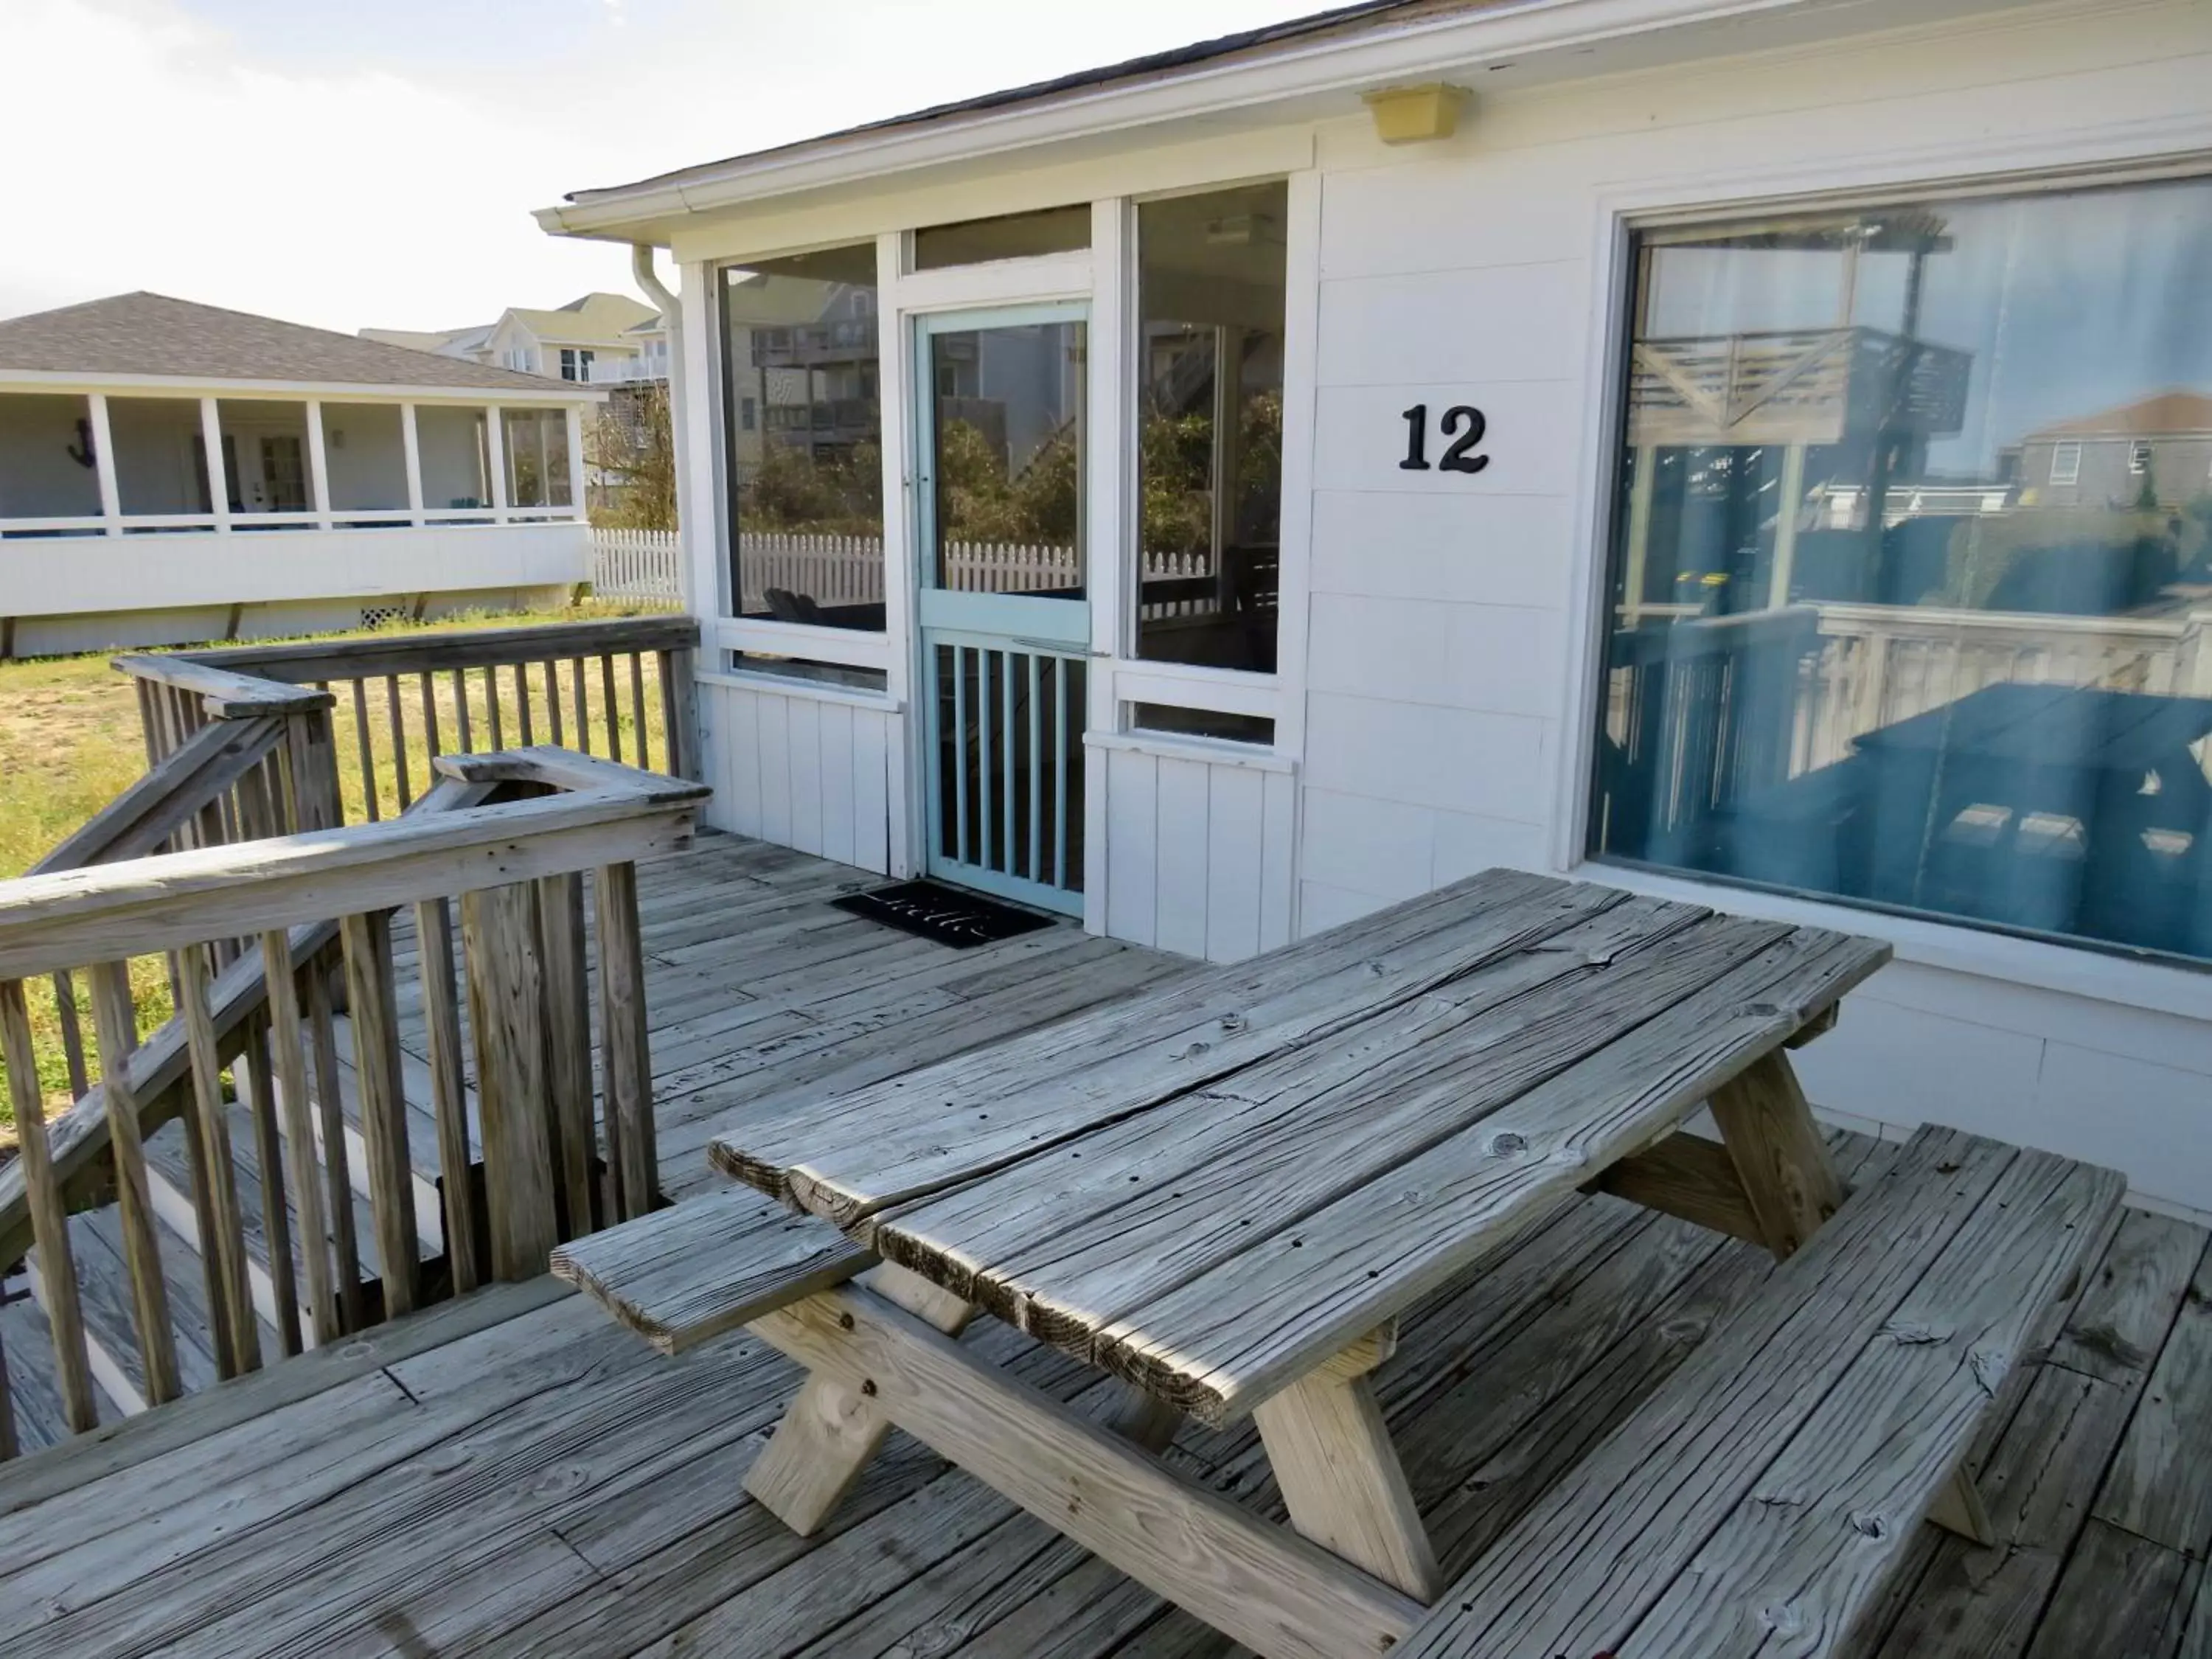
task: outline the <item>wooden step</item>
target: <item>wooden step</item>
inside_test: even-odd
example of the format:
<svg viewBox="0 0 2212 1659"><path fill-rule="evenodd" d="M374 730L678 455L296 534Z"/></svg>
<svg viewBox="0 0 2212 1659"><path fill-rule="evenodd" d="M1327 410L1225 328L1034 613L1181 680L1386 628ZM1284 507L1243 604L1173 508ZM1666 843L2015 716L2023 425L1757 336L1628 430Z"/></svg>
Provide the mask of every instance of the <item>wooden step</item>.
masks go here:
<svg viewBox="0 0 2212 1659"><path fill-rule="evenodd" d="M2116 1172L1947 1130L1927 1128L1864 1186L1602 1444L1520 1519L1442 1599L1397 1651L1409 1659L1617 1652L1640 1659L1691 1659L1759 1650L1770 1639L1805 1659L1843 1651L1858 1619L1911 1553L1919 1524L1953 1487L1974 1437L2012 1374L2051 1336L2079 1281L2118 1224L2125 1181Z"/></svg>
<svg viewBox="0 0 2212 1659"><path fill-rule="evenodd" d="M18 1452L23 1455L70 1438L48 1319L36 1293L32 1262L27 1261L23 1270L0 1277L0 1352L4 1352L7 1378L5 1408L11 1411ZM124 1413L96 1385L93 1394L102 1425L119 1421Z"/></svg>
<svg viewBox="0 0 2212 1659"><path fill-rule="evenodd" d="M731 1188L696 1196L669 1208L562 1245L551 1255L552 1272L598 1299L616 1318L668 1354L678 1353L793 1301L849 1279L874 1263L875 1257L823 1220L790 1212L750 1188Z"/></svg>

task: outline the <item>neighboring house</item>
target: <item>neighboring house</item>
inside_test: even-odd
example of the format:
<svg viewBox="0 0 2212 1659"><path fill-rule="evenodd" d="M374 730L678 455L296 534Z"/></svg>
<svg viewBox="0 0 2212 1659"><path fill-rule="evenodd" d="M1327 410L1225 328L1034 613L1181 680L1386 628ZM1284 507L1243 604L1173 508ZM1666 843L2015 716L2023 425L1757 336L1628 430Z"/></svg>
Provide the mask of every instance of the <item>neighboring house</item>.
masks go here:
<svg viewBox="0 0 2212 1659"><path fill-rule="evenodd" d="M2158 507L2177 507L2212 495L2212 395L2182 390L2166 390L2116 409L2047 426L2030 434L2022 445L2018 472L2021 486L2049 505L2134 506L2148 495Z"/></svg>
<svg viewBox="0 0 2212 1659"><path fill-rule="evenodd" d="M633 298L613 293L592 293L555 309L508 308L492 324L441 332L384 329L362 329L362 337L569 381L604 385L666 379L667 337L657 311Z"/></svg>
<svg viewBox="0 0 2212 1659"><path fill-rule="evenodd" d="M601 395L494 367L140 292L0 321L0 656L282 634L471 608L511 608L544 598L589 574L588 532L574 480L583 416Z"/></svg>
<svg viewBox="0 0 2212 1659"><path fill-rule="evenodd" d="M2165 388L2212 351L2200 252L2212 236L2212 11L2197 0L2050 6L1978 0L1537 0L1367 4L572 198L538 216L551 233L676 250L682 284L674 364L688 593L703 627L699 700L714 823L895 875L925 874L1080 916L1092 932L1218 960L1244 957L1495 865L1554 872L1888 938L1898 954L1803 1064L1820 1105L1893 1127L1931 1118L2124 1166L2143 1194L2212 1211L2212 609L2201 596L2205 519L2186 507L2146 528L2126 478L2137 450L2162 501L2193 501L2206 475L2204 400ZM2050 504L2051 452L2079 442L2082 507ZM2119 407L2052 432L2050 409Z"/></svg>

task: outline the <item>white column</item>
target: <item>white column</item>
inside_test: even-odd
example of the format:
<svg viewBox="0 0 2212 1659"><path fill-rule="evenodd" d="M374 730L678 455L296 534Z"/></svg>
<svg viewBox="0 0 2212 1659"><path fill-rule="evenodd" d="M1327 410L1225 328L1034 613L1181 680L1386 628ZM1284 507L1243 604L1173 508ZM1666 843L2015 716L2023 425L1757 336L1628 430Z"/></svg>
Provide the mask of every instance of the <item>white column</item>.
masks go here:
<svg viewBox="0 0 2212 1659"><path fill-rule="evenodd" d="M330 496L328 465L321 400L310 398L305 404L310 478L311 503L317 516L317 527L325 530L332 528L332 514Z"/></svg>
<svg viewBox="0 0 2212 1659"><path fill-rule="evenodd" d="M568 450L568 471L571 486L573 515L578 520L587 519L587 494L581 404L569 404L566 410L566 434Z"/></svg>
<svg viewBox="0 0 2212 1659"><path fill-rule="evenodd" d="M419 529L424 523L424 507L420 446L416 404L408 403L401 405L403 444L408 505L412 524Z"/></svg>
<svg viewBox="0 0 2212 1659"><path fill-rule="evenodd" d="M678 457L678 526L687 606L706 625L719 617L735 617L742 609L729 554L741 530L730 518L717 446L735 453L720 430L713 354L720 344L710 307L720 278L702 262L681 266L677 312L671 320L670 391L672 440ZM884 428L882 453L885 482L886 556L896 571L892 529L905 498L899 485L900 434L891 380L896 355L887 321L879 320ZM879 312L888 319L892 290L884 283L885 238L878 237ZM903 586L889 587L890 638L902 638L899 609ZM891 696L902 697L903 649L895 653L889 683ZM710 638L702 641L702 660L722 661ZM892 854L893 872L901 874L903 848Z"/></svg>
<svg viewBox="0 0 2212 1659"><path fill-rule="evenodd" d="M107 400L104 394L92 393L88 398L89 425L95 462L94 469L105 532L108 536L120 536L123 532L118 473L115 464Z"/></svg>
<svg viewBox="0 0 2212 1659"><path fill-rule="evenodd" d="M487 467L490 476L489 480L495 522L507 522L508 505L503 430L501 408L493 404L485 410Z"/></svg>
<svg viewBox="0 0 2212 1659"><path fill-rule="evenodd" d="M228 508L226 471L223 459L218 399L210 397L200 399L202 430L210 505L218 532L228 532L232 526Z"/></svg>
<svg viewBox="0 0 2212 1659"><path fill-rule="evenodd" d="M1093 290L1087 342L1087 415L1083 431L1087 571L1091 650L1086 686L1085 733L1112 733L1119 722L1118 688L1111 653L1134 654L1134 621L1141 580L1139 526L1131 520L1135 496L1135 339L1133 209L1125 198L1094 202L1092 220ZM1106 753L1085 743L1070 762L1084 769L1084 927L1090 933L1104 934L1109 899Z"/></svg>

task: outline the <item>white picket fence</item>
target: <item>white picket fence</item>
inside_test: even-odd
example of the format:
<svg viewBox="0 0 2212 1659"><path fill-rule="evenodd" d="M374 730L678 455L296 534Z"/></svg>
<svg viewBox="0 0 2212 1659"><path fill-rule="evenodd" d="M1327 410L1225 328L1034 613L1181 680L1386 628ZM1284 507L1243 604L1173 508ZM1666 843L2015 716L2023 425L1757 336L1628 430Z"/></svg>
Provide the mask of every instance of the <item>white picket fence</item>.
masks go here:
<svg viewBox="0 0 2212 1659"><path fill-rule="evenodd" d="M592 537L592 583L597 597L682 602L681 541L678 532L594 528Z"/></svg>
<svg viewBox="0 0 2212 1659"><path fill-rule="evenodd" d="M884 601L884 544L879 537L749 532L741 537L742 611L754 615L768 610L770 589L806 597L824 606L879 604ZM957 592L1038 592L1074 586L1082 580L1075 547L1044 544L952 542L945 545L942 585ZM682 601L682 544L677 532L598 528L592 532L592 586L602 598ZM1206 555L1151 552L1142 561L1146 580L1212 575ZM1200 614L1215 608L1208 598L1155 603L1142 608L1146 617Z"/></svg>
<svg viewBox="0 0 2212 1659"><path fill-rule="evenodd" d="M884 550L880 538L755 532L742 536L739 562L744 611L753 613L769 608L768 593L771 589L808 597L824 605L882 603L884 597ZM1040 592L1077 586L1081 580L1078 550L1065 544L954 541L945 545L941 584L952 591L1011 592ZM1210 575L1210 562L1202 555L1155 553L1146 556L1142 570L1146 580ZM1147 614L1178 614L1212 607L1208 601L1184 600L1146 608Z"/></svg>

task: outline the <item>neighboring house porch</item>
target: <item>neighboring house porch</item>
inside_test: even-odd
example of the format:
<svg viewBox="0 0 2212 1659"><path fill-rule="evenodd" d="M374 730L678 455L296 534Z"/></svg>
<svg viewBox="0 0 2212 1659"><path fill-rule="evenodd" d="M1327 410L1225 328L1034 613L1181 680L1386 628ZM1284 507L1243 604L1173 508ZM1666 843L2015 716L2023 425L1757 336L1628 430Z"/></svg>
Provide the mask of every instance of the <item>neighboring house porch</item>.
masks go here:
<svg viewBox="0 0 2212 1659"><path fill-rule="evenodd" d="M576 474L588 393L476 363L447 360L270 319L142 293L0 323L0 656L285 633L471 608L507 609L585 577L588 544Z"/></svg>

